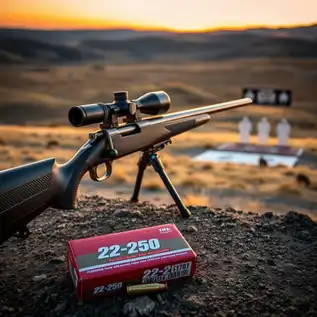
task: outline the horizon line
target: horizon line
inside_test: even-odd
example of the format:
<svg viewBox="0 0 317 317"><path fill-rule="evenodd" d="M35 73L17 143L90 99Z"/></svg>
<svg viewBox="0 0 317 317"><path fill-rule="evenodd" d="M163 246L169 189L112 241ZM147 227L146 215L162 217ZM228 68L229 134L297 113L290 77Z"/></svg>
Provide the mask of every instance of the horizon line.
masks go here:
<svg viewBox="0 0 317 317"><path fill-rule="evenodd" d="M15 30L45 31L100 31L123 30L139 31L158 32L183 33L200 33L222 31L240 31L256 29L271 29L271 30L296 28L317 26L317 21L305 24L294 24L272 25L256 24L252 25L238 26L232 26L214 27L206 28L199 30L195 29L181 30L165 27L148 27L138 26L106 27L102 27L98 28L94 27L68 28L47 28L43 27L41 28L22 26L10 26L0 25L0 29Z"/></svg>

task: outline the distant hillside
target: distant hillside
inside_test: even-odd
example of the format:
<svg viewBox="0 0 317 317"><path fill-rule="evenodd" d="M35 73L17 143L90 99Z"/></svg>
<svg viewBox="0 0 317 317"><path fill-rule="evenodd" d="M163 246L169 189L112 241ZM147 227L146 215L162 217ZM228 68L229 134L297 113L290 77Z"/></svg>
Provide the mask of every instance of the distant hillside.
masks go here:
<svg viewBox="0 0 317 317"><path fill-rule="evenodd" d="M317 24L313 25L290 28L280 28L276 29L262 28L258 28L250 29L242 31L218 31L210 34L218 35L231 34L235 34L240 33L257 35L266 36L278 37L291 38L311 40L317 40Z"/></svg>
<svg viewBox="0 0 317 317"><path fill-rule="evenodd" d="M49 43L56 44L75 45L83 41L91 39L92 40L128 40L140 37L147 36L167 36L175 33L164 32L142 31L137 31L126 29L104 30L76 30L72 31L66 30L50 31L42 30L20 29L0 29L0 39L7 38L21 38L33 40L38 41L45 41Z"/></svg>
<svg viewBox="0 0 317 317"><path fill-rule="evenodd" d="M97 57L92 53L88 53L84 50L79 48L63 45L56 45L48 43L42 41L18 38L5 38L0 40L0 63L30 62L34 61L41 62L78 62L87 59Z"/></svg>
<svg viewBox="0 0 317 317"><path fill-rule="evenodd" d="M238 34L248 34L266 36L293 38L312 40L317 40L317 24L309 26L302 26L291 28L267 29L269 28L258 28L243 30L237 30L233 31L223 30L205 32L187 33L180 33L165 31L137 31L129 29L94 30L55 30L49 31L43 30L21 29L12 29L0 28L0 39L7 38L21 38L47 42L51 43L60 44L75 45L83 41L90 40L128 40L145 37L162 37L192 40L205 42L208 38L216 36Z"/></svg>
<svg viewBox="0 0 317 317"><path fill-rule="evenodd" d="M179 33L124 30L80 31L53 31L0 29L0 62L4 63L55 62L106 61L110 62L166 60L171 61L197 61L242 58L275 57L286 57L313 58L317 57L317 24L309 27L274 29L251 29L243 31L222 31L199 33Z"/></svg>
<svg viewBox="0 0 317 317"><path fill-rule="evenodd" d="M182 58L190 60L215 60L222 59L264 57L300 57L304 58L313 57L317 57L317 41L313 41L291 38L278 38L237 33L224 35L212 38L204 42L200 42L178 39L159 38L155 37L140 38L128 41L86 41L80 46L97 50L101 55L102 51L107 57L107 53L112 52L123 53L136 60L151 60L157 58L164 59L164 57L169 57Z"/></svg>

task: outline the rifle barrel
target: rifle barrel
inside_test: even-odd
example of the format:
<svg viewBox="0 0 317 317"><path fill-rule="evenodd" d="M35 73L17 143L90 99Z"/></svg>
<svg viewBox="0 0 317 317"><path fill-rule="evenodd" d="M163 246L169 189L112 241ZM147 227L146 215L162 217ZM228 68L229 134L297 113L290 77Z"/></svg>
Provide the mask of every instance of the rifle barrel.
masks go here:
<svg viewBox="0 0 317 317"><path fill-rule="evenodd" d="M171 113L158 116L146 117L141 119L141 121L146 120L156 120L160 119L166 122L176 119L182 118L186 118L191 116L195 116L203 114L208 114L220 112L230 109L236 108L244 106L251 104L253 102L251 98L241 98L243 99L239 99L222 103L221 103L205 106L195 108L186 110L183 110Z"/></svg>
<svg viewBox="0 0 317 317"><path fill-rule="evenodd" d="M215 113L223 111L248 105L253 102L251 98L244 98L222 103L199 107L191 109L161 115L142 118L140 121L144 124L147 120L149 124L152 124L164 122L169 122L174 120L183 118L194 117L204 114L208 114ZM136 125L133 124L120 127L117 129L122 133L130 133L136 130Z"/></svg>
<svg viewBox="0 0 317 317"><path fill-rule="evenodd" d="M239 99L222 103L215 104L186 110L163 115L162 117L166 118L171 117L181 117L185 118L190 116L194 116L204 114L208 114L215 113L223 111L248 105L252 103L253 102L251 98L241 98L243 99Z"/></svg>

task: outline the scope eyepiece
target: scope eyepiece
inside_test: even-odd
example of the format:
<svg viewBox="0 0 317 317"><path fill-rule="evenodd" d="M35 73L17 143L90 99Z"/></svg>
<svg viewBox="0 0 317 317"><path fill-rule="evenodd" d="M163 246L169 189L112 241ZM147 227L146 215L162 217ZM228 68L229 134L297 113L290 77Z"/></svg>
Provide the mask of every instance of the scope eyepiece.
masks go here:
<svg viewBox="0 0 317 317"><path fill-rule="evenodd" d="M107 105L99 104L87 104L89 105L84 105L72 107L69 111L68 116L69 121L73 126L77 127L84 126L101 122L105 119L104 118L109 118L109 109L105 106Z"/></svg>
<svg viewBox="0 0 317 317"><path fill-rule="evenodd" d="M73 107L69 110L68 117L69 121L73 126L78 127L96 123L107 122L112 123L114 117L119 117L128 116L135 118L131 120L137 120L139 113L154 115L165 113L169 110L170 104L170 97L166 92L162 91L150 92L143 95L137 99L130 101L128 98L128 91L119 91L114 93L114 101L111 103L99 103L77 106Z"/></svg>

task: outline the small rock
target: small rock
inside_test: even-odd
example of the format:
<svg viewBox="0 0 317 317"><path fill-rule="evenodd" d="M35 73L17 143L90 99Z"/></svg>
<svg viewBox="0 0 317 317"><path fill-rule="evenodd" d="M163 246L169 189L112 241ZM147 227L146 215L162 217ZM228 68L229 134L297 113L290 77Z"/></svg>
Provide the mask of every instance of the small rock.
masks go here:
<svg viewBox="0 0 317 317"><path fill-rule="evenodd" d="M249 223L242 220L240 222L241 227L250 228L251 227Z"/></svg>
<svg viewBox="0 0 317 317"><path fill-rule="evenodd" d="M134 211L130 213L132 214L132 215L139 218L143 218L144 217L141 211L137 210Z"/></svg>
<svg viewBox="0 0 317 317"><path fill-rule="evenodd" d="M273 232L274 230L273 226L270 224L267 223L263 224L263 231L268 232Z"/></svg>
<svg viewBox="0 0 317 317"><path fill-rule="evenodd" d="M191 225L189 226L184 230L187 232L192 232L190 233L197 232L198 232L198 230L195 226Z"/></svg>
<svg viewBox="0 0 317 317"><path fill-rule="evenodd" d="M206 250L201 250L199 253L199 251L195 253L200 256L204 255L208 253Z"/></svg>
<svg viewBox="0 0 317 317"><path fill-rule="evenodd" d="M249 255L245 253L242 255L242 259L244 260L248 260L249 259Z"/></svg>
<svg viewBox="0 0 317 317"><path fill-rule="evenodd" d="M245 269L248 271L252 271L254 269L254 265L249 263L246 263L245 265Z"/></svg>
<svg viewBox="0 0 317 317"><path fill-rule="evenodd" d="M161 295L160 294L156 294L156 298L161 305L165 304L164 303L164 301Z"/></svg>
<svg viewBox="0 0 317 317"><path fill-rule="evenodd" d="M54 310L56 313L60 313L64 311L66 307L65 303L62 303L58 304Z"/></svg>
<svg viewBox="0 0 317 317"><path fill-rule="evenodd" d="M48 294L45 298L44 303L47 304L48 304L50 300L50 296Z"/></svg>
<svg viewBox="0 0 317 317"><path fill-rule="evenodd" d="M296 236L301 240L307 241L307 240L309 241L311 239L311 235L309 231L305 230L301 230L303 231L299 231Z"/></svg>
<svg viewBox="0 0 317 317"><path fill-rule="evenodd" d="M235 282L236 281L232 278L228 278L224 281L226 281L226 283L230 284L234 284Z"/></svg>
<svg viewBox="0 0 317 317"><path fill-rule="evenodd" d="M186 302L186 306L187 304L188 308L196 309L199 306L203 306L205 304L203 299L201 299L201 297L197 295L191 295L187 298Z"/></svg>
<svg viewBox="0 0 317 317"><path fill-rule="evenodd" d="M244 295L250 298L253 298L254 296L252 294L248 293L244 293Z"/></svg>
<svg viewBox="0 0 317 317"><path fill-rule="evenodd" d="M127 216L129 212L127 210L123 209L119 210L121 209L118 209L114 211L113 214L114 216L119 217L123 217Z"/></svg>
<svg viewBox="0 0 317 317"><path fill-rule="evenodd" d="M79 212L75 212L73 215L73 218L77 218L81 219L85 217L83 213Z"/></svg>
<svg viewBox="0 0 317 317"><path fill-rule="evenodd" d="M57 226L57 229L61 229L66 227L66 224L64 223L60 224Z"/></svg>
<svg viewBox="0 0 317 317"><path fill-rule="evenodd" d="M265 212L263 215L264 218L270 218L268 219L273 218L273 213L271 212Z"/></svg>
<svg viewBox="0 0 317 317"><path fill-rule="evenodd" d="M12 307L7 306L3 306L2 309L2 311L7 312L14 312L15 309Z"/></svg>
<svg viewBox="0 0 317 317"><path fill-rule="evenodd" d="M50 255L55 255L55 251L53 250L46 250L44 253L44 255L47 255L45 256Z"/></svg>
<svg viewBox="0 0 317 317"><path fill-rule="evenodd" d="M51 259L50 262L50 263L54 264L58 264L65 263L66 259L64 255L57 257Z"/></svg>
<svg viewBox="0 0 317 317"><path fill-rule="evenodd" d="M202 285L207 284L207 280L202 277L196 277L195 280L197 283Z"/></svg>
<svg viewBox="0 0 317 317"><path fill-rule="evenodd" d="M107 224L110 228L114 229L116 225L116 221L110 220L109 221L108 219Z"/></svg>
<svg viewBox="0 0 317 317"><path fill-rule="evenodd" d="M142 316L149 316L152 311L154 310L155 306L155 302L152 300L147 296L141 296L143 297L138 297L124 305L123 312L124 314L129 316L130 317L137 317L138 313Z"/></svg>
<svg viewBox="0 0 317 317"><path fill-rule="evenodd" d="M46 279L46 275L45 274L41 274L43 275L34 276L32 280L35 282L39 282L45 279Z"/></svg>
<svg viewBox="0 0 317 317"><path fill-rule="evenodd" d="M267 259L267 264L273 266L275 266L276 265L274 260L272 259Z"/></svg>
<svg viewBox="0 0 317 317"><path fill-rule="evenodd" d="M293 211L289 211L284 217L284 223L290 224L303 225L308 225L313 223L313 220L311 219L306 215L297 213L298 212Z"/></svg>
<svg viewBox="0 0 317 317"><path fill-rule="evenodd" d="M285 263L284 265L283 263L283 268L288 269L298 269L298 266L297 266L292 263Z"/></svg>
<svg viewBox="0 0 317 317"><path fill-rule="evenodd" d="M231 237L227 237L225 240L225 244L226 242L227 244L231 242L232 242L232 238Z"/></svg>
<svg viewBox="0 0 317 317"><path fill-rule="evenodd" d="M229 207L225 209L227 210L226 211L230 213L235 213L236 212L235 209L231 208L233 207Z"/></svg>
<svg viewBox="0 0 317 317"><path fill-rule="evenodd" d="M159 313L159 316L164 316L169 317L170 316L168 312L164 311L159 311L158 315Z"/></svg>

